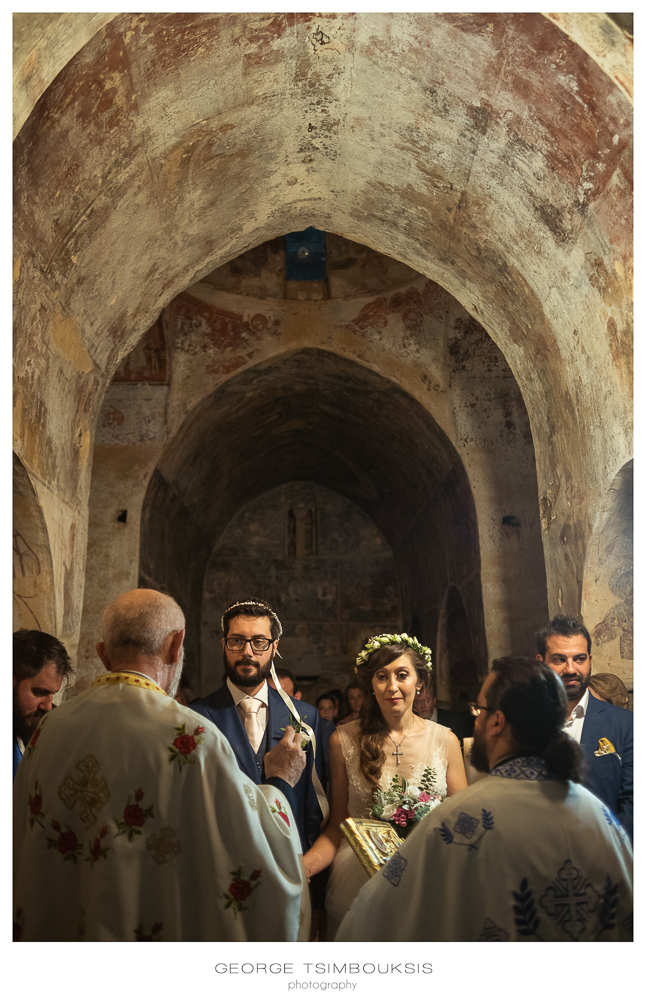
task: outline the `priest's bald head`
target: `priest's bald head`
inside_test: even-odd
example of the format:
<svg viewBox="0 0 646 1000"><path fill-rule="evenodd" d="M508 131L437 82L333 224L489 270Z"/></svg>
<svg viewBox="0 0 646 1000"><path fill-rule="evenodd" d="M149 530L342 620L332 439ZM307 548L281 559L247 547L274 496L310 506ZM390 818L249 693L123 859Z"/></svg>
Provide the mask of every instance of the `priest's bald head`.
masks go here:
<svg viewBox="0 0 646 1000"><path fill-rule="evenodd" d="M103 637L96 647L97 653L108 671L126 671L142 673L156 681L173 698L178 690L184 656L183 645L185 630L185 618L181 609L172 597L151 589L142 588L124 593L105 609L103 617Z"/></svg>

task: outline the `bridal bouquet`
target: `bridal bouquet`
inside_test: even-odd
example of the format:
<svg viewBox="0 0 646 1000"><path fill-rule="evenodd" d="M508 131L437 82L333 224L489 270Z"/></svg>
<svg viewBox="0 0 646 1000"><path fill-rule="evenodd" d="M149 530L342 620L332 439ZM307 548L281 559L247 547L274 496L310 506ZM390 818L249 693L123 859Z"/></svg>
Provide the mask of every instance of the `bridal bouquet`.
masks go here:
<svg viewBox="0 0 646 1000"><path fill-rule="evenodd" d="M436 771L427 765L417 786L412 784L396 773L386 790L378 789L374 792L371 817L389 822L402 837L406 837L418 822L422 819L443 800L444 796L435 789Z"/></svg>

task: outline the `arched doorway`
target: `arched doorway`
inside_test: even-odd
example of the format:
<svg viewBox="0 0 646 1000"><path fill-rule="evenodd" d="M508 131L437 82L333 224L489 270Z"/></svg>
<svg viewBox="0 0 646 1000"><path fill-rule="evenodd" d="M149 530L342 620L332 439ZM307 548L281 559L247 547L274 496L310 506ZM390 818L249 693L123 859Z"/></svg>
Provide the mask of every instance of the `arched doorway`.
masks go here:
<svg viewBox="0 0 646 1000"><path fill-rule="evenodd" d="M448 582L447 574L458 580L478 636L473 648L482 670L486 659L479 567L478 527L470 486L457 452L428 412L407 393L382 376L329 352L309 348L283 356L234 376L193 412L163 454L150 481L143 507L140 558L140 583L170 591L188 612L187 665L201 676L202 652L199 647L203 585L206 567L217 539L242 507L268 491L295 480L311 482L338 493L360 509L380 530L392 551L400 584L402 619L416 613L424 630L434 618Z"/></svg>

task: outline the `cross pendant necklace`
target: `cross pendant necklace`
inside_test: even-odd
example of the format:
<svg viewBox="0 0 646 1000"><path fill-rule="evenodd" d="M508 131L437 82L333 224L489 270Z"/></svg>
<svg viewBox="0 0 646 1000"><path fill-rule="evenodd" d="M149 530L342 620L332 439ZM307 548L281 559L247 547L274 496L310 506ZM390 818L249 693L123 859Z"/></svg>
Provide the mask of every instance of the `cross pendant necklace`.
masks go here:
<svg viewBox="0 0 646 1000"><path fill-rule="evenodd" d="M396 756L396 766L399 766L400 759L403 755L403 751L399 750L404 740L413 727L414 723L414 719L413 722L402 738L399 743L396 743L388 733L388 737L391 741L395 747L395 749L391 755Z"/></svg>

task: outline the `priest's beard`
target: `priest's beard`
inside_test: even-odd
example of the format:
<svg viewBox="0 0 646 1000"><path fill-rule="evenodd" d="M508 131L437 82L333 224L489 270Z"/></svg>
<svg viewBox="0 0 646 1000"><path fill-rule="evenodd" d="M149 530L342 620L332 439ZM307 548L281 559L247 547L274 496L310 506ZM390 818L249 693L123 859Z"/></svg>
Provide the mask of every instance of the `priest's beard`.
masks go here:
<svg viewBox="0 0 646 1000"><path fill-rule="evenodd" d="M226 651L223 651L223 660L225 672L228 677L234 685L244 688L250 687L255 687L262 684L270 675L272 661L271 657L266 664L262 665L254 658L245 654L237 657L232 665L228 662ZM241 666L252 666L256 668L255 670L242 672L237 669Z"/></svg>
<svg viewBox="0 0 646 1000"><path fill-rule="evenodd" d="M170 682L167 693L171 698L175 698L176 695L179 688L180 681L183 668L184 656L183 646L180 650L179 657L175 672Z"/></svg>
<svg viewBox="0 0 646 1000"><path fill-rule="evenodd" d="M474 732L473 742L470 750L469 757L471 765L478 771L482 773L488 773L490 769L483 734L476 728Z"/></svg>

